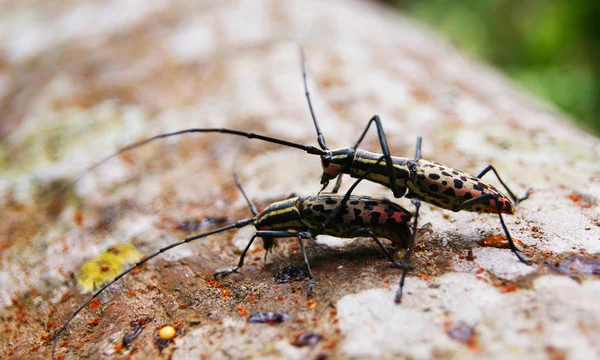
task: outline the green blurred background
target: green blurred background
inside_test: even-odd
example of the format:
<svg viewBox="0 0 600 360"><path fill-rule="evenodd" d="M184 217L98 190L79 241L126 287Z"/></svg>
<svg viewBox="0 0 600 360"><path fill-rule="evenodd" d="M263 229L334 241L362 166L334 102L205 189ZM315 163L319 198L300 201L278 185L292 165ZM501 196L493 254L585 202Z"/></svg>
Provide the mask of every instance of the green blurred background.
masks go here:
<svg viewBox="0 0 600 360"><path fill-rule="evenodd" d="M600 0L429 0L381 0L428 24L447 36L454 44L468 54L491 64L500 69L522 86L531 92L552 102L576 119L582 127L600 136Z"/></svg>

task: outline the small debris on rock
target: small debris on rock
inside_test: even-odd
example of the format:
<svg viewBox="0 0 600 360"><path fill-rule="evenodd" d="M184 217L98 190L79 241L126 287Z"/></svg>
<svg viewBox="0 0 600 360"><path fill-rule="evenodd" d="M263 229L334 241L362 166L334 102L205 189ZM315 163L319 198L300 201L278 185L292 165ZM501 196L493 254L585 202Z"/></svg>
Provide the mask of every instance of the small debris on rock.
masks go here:
<svg viewBox="0 0 600 360"><path fill-rule="evenodd" d="M510 245L505 235L501 235L499 236L493 236L482 239L479 242L480 246L485 247L492 247L506 249L510 249ZM522 241L513 238L513 242L514 242L516 246L520 247L524 246L523 245Z"/></svg>
<svg viewBox="0 0 600 360"><path fill-rule="evenodd" d="M590 208L596 205L597 204L597 200L593 196L577 192L574 192L568 195L568 196L570 200L574 202L579 206L582 208Z"/></svg>
<svg viewBox="0 0 600 360"><path fill-rule="evenodd" d="M571 256L559 263L547 264L550 268L563 274L568 275L575 275L579 274L584 275L600 275L600 259L593 258L584 256Z"/></svg>
<svg viewBox="0 0 600 360"><path fill-rule="evenodd" d="M170 326L166 326L162 328L161 328L159 332L159 338L164 341L168 341L174 338L176 334L176 330L174 327Z"/></svg>
<svg viewBox="0 0 600 360"><path fill-rule="evenodd" d="M167 325L160 329L159 334L155 336L154 341L155 344L160 351L161 351L167 347L170 343L172 339L176 336L177 331L176 330L173 326Z"/></svg>
<svg viewBox="0 0 600 360"><path fill-rule="evenodd" d="M309 346L314 346L320 341L323 339L323 336L317 333L314 333L310 332L308 333L304 333L298 336L292 344L293 345L298 347Z"/></svg>
<svg viewBox="0 0 600 360"><path fill-rule="evenodd" d="M275 275L275 282L278 284L286 283L292 281L301 281L308 277L308 273L304 269L292 266L288 266L278 271Z"/></svg>
<svg viewBox="0 0 600 360"><path fill-rule="evenodd" d="M474 327L465 323L461 321L459 321L452 325L447 331L448 336L453 339L457 341L461 342L467 345L472 348L476 346L476 333Z"/></svg>
<svg viewBox="0 0 600 360"><path fill-rule="evenodd" d="M467 252L466 260L471 261L475 260L475 255L474 257L473 251L474 250L470 249Z"/></svg>
<svg viewBox="0 0 600 360"><path fill-rule="evenodd" d="M143 327L138 323L140 322L134 322L132 325L132 329L123 336L122 342L122 346L125 347L129 347L130 344L136 339L143 329Z"/></svg>
<svg viewBox="0 0 600 360"><path fill-rule="evenodd" d="M257 312L250 315L246 320L250 323L280 323L286 321L290 319L290 315L284 312L275 311L277 312Z"/></svg>

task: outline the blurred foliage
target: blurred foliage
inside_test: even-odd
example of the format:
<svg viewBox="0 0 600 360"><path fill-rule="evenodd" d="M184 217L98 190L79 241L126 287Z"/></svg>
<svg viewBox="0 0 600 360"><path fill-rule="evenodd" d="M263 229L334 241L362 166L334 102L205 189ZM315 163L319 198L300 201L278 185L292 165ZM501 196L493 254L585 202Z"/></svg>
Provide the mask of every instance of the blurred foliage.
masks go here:
<svg viewBox="0 0 600 360"><path fill-rule="evenodd" d="M500 68L517 82L534 93L549 100L579 120L584 127L600 135L600 23L600 0L531 0L527 1L509 0L382 0L427 23L449 37L459 48L473 56L484 60Z"/></svg>

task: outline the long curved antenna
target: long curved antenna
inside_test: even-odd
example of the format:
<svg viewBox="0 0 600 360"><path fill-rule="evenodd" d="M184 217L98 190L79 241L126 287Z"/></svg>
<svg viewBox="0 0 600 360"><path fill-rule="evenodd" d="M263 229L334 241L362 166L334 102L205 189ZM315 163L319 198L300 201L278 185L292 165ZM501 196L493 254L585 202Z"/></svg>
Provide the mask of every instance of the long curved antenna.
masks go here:
<svg viewBox="0 0 600 360"><path fill-rule="evenodd" d="M139 261L134 265L123 272L116 277L93 294L91 298L89 299L74 312L65 323L57 332L54 339L52 350L52 359L56 359L55 352L59 337L66 329L72 320L95 298L113 284L136 268L142 265L157 256L168 250L204 237L235 228L240 228L248 225L252 223L256 220L256 217L241 220L227 226L223 227L204 233L186 238L185 239L162 248L156 251L150 255Z"/></svg>
<svg viewBox="0 0 600 360"><path fill-rule="evenodd" d="M247 195L241 184L236 168L235 164L234 166L233 173L234 180L235 178L236 185L241 192L250 208L251 211L254 216L257 216L258 214L256 207L252 201Z"/></svg>
<svg viewBox="0 0 600 360"><path fill-rule="evenodd" d="M303 81L305 93L309 107L312 119L316 130L318 143L322 150L329 150L326 144L325 139L320 128L314 112L307 83L307 76L305 66L305 58L303 49L300 45L301 66L302 70Z"/></svg>
<svg viewBox="0 0 600 360"><path fill-rule="evenodd" d="M241 131L222 128L192 128L179 131L157 135L147 139L136 142L126 146L120 150L96 162L89 166L80 173L74 177L72 181L61 190L61 194L74 185L89 172L93 170L113 158L116 157L125 152L154 141L160 139L191 133L222 133L241 136L251 139L257 139L272 143L303 150L310 154L320 155L324 155L325 152L313 146L299 144L258 134Z"/></svg>

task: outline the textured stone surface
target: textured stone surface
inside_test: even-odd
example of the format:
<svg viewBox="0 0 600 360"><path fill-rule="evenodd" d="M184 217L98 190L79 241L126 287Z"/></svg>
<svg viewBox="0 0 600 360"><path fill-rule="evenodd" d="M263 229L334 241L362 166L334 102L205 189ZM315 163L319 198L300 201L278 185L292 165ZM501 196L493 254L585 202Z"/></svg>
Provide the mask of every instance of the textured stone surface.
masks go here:
<svg viewBox="0 0 600 360"><path fill-rule="evenodd" d="M0 351L14 358L47 358L51 333L89 296L73 285L71 275L83 263L119 243L132 243L145 254L206 228L189 232L177 230L178 224L219 216L230 222L251 216L230 175L235 162L247 192L261 208L294 192L306 196L319 190L320 160L293 149L222 135L189 135L148 145L111 161L89 174L65 194L63 207L55 207L56 191L92 162L133 141L161 133L191 127L227 127L317 145L302 87L298 43L305 47L312 99L330 148L352 145L373 113L382 117L393 155L411 156L417 135L423 135L423 157L473 173L492 162L517 194L533 188L534 192L506 221L514 237L522 241L524 255L540 260L538 267L521 265L509 250L479 246L480 239L503 234L496 216L451 212L423 205L418 243L402 306L391 302L400 275L369 239L344 240L322 237L307 249L317 284L313 303L306 300L306 282L276 285L272 275L287 265L303 266L294 242L282 241L265 262L259 243L241 272L215 284L210 274L233 265L252 234L252 228L224 233L172 250L112 287L101 298L101 309L83 311L61 339L60 353L67 358L108 356L139 359L160 355L154 339L161 324L177 324L179 336L161 352L165 358L320 358L467 358L600 359L600 287L598 263L600 248L600 141L578 130L552 108L523 93L501 75L466 58L425 29L372 3L353 1L157 1L138 3L57 0L49 2L0 1L0 273L3 332ZM278 325L246 324L245 317L256 311L286 311L293 319ZM114 350L137 316L149 321L127 350ZM316 346L298 347L291 345L297 335L310 332L325 336ZM377 185L361 184L355 193L391 197L391 192ZM360 146L372 151L380 151L374 132ZM398 202L410 209L410 202L399 198Z"/></svg>

